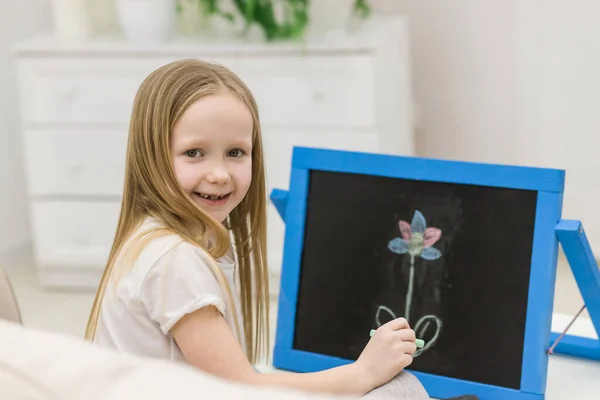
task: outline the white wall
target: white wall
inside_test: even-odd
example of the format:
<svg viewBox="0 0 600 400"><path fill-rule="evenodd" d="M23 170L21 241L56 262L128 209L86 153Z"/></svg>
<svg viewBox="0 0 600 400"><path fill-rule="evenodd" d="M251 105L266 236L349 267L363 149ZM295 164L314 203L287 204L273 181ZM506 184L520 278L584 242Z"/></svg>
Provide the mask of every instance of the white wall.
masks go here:
<svg viewBox="0 0 600 400"><path fill-rule="evenodd" d="M596 253L600 253L600 161L595 161L600 147L600 63L600 1L594 0L451 0L372 0L376 12L395 12L407 14L411 21L411 32L415 99L420 109L419 151L421 155L444 158L550 167L567 169L567 176L563 217L582 220Z"/></svg>
<svg viewBox="0 0 600 400"><path fill-rule="evenodd" d="M544 136L539 140L550 139L544 153L546 164L556 164L567 169L567 179L565 199L566 217L582 220L593 243L596 255L600 253L600 161L597 157L600 153L600 42L600 25L597 20L600 15L600 2L593 0L578 0L566 2L556 0L548 31L549 40L554 51L549 58L550 70L545 81L548 93L545 99Z"/></svg>
<svg viewBox="0 0 600 400"><path fill-rule="evenodd" d="M50 19L48 15L49 0L20 0L18 1L0 1L0 263L4 265L18 262L17 258L26 255L21 251L27 248L30 238L29 222L25 188L25 177L22 161L21 138L19 131L19 122L16 92L16 79L14 65L10 47L14 41L46 29L50 26Z"/></svg>
<svg viewBox="0 0 600 400"><path fill-rule="evenodd" d="M512 162L518 158L514 153L514 140L517 136L518 116L516 100L519 86L518 75L516 36L516 0L488 1L468 1L456 0L445 2L424 0L404 1L391 0L385 1L374 1L376 11L394 11L404 13L410 16L415 97L420 111L419 150L421 154L434 157L471 160L492 160L502 162Z"/></svg>

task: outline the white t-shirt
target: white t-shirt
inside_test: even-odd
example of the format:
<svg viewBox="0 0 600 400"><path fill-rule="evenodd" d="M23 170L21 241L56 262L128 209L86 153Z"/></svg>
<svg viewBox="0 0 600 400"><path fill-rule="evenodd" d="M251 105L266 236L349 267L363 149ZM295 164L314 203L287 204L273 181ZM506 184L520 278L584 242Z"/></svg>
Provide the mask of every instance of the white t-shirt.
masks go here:
<svg viewBox="0 0 600 400"><path fill-rule="evenodd" d="M208 305L214 305L225 318L233 333L240 343L244 343L237 335L233 317L227 307L226 297L210 268L210 256L177 235L173 234L154 239L146 245L133 265L128 267L128 272L119 279L116 286L111 282L107 287L100 311L94 342L101 346L138 355L178 361L184 361L184 357L169 331L183 316ZM230 255L216 261L218 266L223 272L231 289L235 302L240 330L243 338L243 324L240 315L239 288L235 275L235 266ZM160 226L154 218L148 218L139 228L138 233L154 226Z"/></svg>

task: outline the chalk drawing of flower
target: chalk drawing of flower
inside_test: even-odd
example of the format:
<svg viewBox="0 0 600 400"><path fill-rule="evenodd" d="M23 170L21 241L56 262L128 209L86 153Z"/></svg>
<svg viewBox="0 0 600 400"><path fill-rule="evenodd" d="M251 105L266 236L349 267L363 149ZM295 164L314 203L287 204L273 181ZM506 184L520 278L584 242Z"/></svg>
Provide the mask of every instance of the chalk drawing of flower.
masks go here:
<svg viewBox="0 0 600 400"><path fill-rule="evenodd" d="M415 257L420 257L426 260L435 260L441 257L442 253L437 249L432 246L441 238L442 232L439 228L427 227L426 219L420 211L416 210L410 224L403 220L399 221L399 225L401 237L397 237L388 242L388 247L391 252L398 254L408 254L410 257L410 272L405 304L405 311L404 316L410 323L410 314L413 295L415 270L414 261ZM434 332L431 338L423 348L417 350L412 357L416 357L433 345L437 340L442 328L442 321L437 315L425 315L418 320L413 329L414 329L418 337L423 337L433 330ZM382 325L382 314L388 314L388 318L396 319L396 315L391 309L381 304L377 310L375 318L378 327Z"/></svg>
<svg viewBox="0 0 600 400"><path fill-rule="evenodd" d="M410 225L404 220L399 221L399 225L401 236L393 239L388 243L388 248L393 252L397 254L404 254L408 253L410 256L410 273L405 305L405 312L404 317L409 320L414 287L414 258L418 256L426 260L434 260L440 258L442 254L438 249L432 247L440 238L442 233L440 229L431 227L427 227L426 219L420 211L416 210Z"/></svg>
<svg viewBox="0 0 600 400"><path fill-rule="evenodd" d="M427 227L425 218L421 212L417 210L414 214L411 224L403 220L399 221L400 232L402 237L398 237L391 240L388 244L388 248L393 252L399 254L409 253L412 257L419 256L424 259L429 260L434 260L439 258L443 254L437 249L432 246L441 238L441 230L437 228Z"/></svg>

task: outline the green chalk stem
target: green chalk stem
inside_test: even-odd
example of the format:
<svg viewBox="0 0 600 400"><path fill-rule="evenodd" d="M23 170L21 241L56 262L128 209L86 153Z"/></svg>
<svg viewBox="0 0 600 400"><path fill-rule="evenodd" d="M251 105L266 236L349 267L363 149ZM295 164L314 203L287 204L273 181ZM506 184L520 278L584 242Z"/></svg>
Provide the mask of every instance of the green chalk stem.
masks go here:
<svg viewBox="0 0 600 400"><path fill-rule="evenodd" d="M425 344L425 342L421 339L416 339L415 342L417 348L423 348ZM372 329L371 329L370 333L370 337L371 337L375 334L376 330Z"/></svg>

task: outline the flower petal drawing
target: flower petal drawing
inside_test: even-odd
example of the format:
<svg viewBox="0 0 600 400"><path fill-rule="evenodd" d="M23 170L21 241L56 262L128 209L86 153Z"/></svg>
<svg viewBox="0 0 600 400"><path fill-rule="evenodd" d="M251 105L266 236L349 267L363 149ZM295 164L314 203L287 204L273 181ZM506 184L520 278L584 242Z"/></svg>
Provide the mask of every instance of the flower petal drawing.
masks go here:
<svg viewBox="0 0 600 400"><path fill-rule="evenodd" d="M396 237L388 242L388 249L392 252L398 254L408 254L410 265L407 289L405 300L403 317L410 321L410 314L413 298L415 275L415 258L420 257L424 260L435 260L442 257L441 251L431 246L439 241L442 235L441 229L432 227L427 228L427 222L424 216L419 210L415 210L410 226L406 221L402 220L398 222L401 237ZM434 323L435 333L429 345L414 353L413 357L417 356L423 352L434 343L439 334L441 326L441 321L436 315L429 315L420 319L417 325L424 324L421 334L430 334L429 326ZM392 310L384 306L379 306L376 315L377 326L382 326L381 313L383 312L394 318L396 317ZM404 257L402 261L404 265Z"/></svg>
<svg viewBox="0 0 600 400"><path fill-rule="evenodd" d="M441 235L441 230L437 228L426 228L424 234L424 242L423 244L425 248L430 247L434 244L440 239Z"/></svg>
<svg viewBox="0 0 600 400"><path fill-rule="evenodd" d="M413 217L411 224L412 233L424 233L425 230L427 226L425 218L420 211L416 210Z"/></svg>
<svg viewBox="0 0 600 400"><path fill-rule="evenodd" d="M419 349L413 353L413 358L417 357L424 352L434 344L437 340L441 333L442 327L442 320L438 316L434 315L425 315L419 319L413 328L415 332L417 337L429 337L433 331L432 337L427 340L425 345L423 348Z"/></svg>
<svg viewBox="0 0 600 400"><path fill-rule="evenodd" d="M405 254L408 250L408 246L406 242L401 238L398 237L393 239L388 243L388 246L389 250L395 253L400 254Z"/></svg>
<svg viewBox="0 0 600 400"><path fill-rule="evenodd" d="M405 221L401 220L399 223L400 232L403 239L406 241L410 240L412 233L411 226Z"/></svg>
<svg viewBox="0 0 600 400"><path fill-rule="evenodd" d="M379 327L385 323L381 321L380 317L380 313L383 311L389 315L389 319L387 320L392 320L397 318L394 312L389 308L385 306L381 305L380 305L377 310L376 315L376 323L378 327Z"/></svg>
<svg viewBox="0 0 600 400"><path fill-rule="evenodd" d="M421 258L428 260L434 260L439 258L442 254L439 250L433 247L427 247L422 250L421 255L420 253Z"/></svg>

